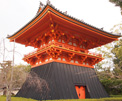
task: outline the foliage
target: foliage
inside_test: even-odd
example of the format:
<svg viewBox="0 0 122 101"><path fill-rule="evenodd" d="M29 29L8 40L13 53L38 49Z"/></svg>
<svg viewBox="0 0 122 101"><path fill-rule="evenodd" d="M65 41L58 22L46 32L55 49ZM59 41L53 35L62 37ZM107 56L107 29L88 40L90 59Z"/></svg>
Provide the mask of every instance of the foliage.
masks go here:
<svg viewBox="0 0 122 101"><path fill-rule="evenodd" d="M29 86L27 86L30 90L31 86L33 88L34 86L35 90L36 90L40 92L40 94L43 88L49 90L47 82L43 79L38 76L35 72L29 70L31 69L30 66L31 65L25 65L19 64L21 65L17 65L12 68L13 70L13 74L12 72L13 76L12 85L12 89L20 88L24 82L27 83L25 84ZM9 67L5 66L7 67L3 69L2 67L0 74L0 79L1 77L0 82L1 88L6 87L6 81L8 82L7 85L9 91L9 86L11 74L11 66ZM4 77L8 78L5 80ZM6 76L2 74L7 74ZM26 79L27 82L25 82Z"/></svg>
<svg viewBox="0 0 122 101"><path fill-rule="evenodd" d="M110 95L110 97L122 97L122 95Z"/></svg>
<svg viewBox="0 0 122 101"><path fill-rule="evenodd" d="M118 35L121 35L122 31L122 23L120 23L115 25L114 24L113 28L110 29L111 31Z"/></svg>
<svg viewBox="0 0 122 101"><path fill-rule="evenodd" d="M122 13L122 0L108 0L111 2L115 4L115 5L120 7L121 9L121 15Z"/></svg>
<svg viewBox="0 0 122 101"><path fill-rule="evenodd" d="M14 67L11 65L11 61L5 61L1 63L0 64L1 68L0 75L0 88L3 89L3 94L6 95L6 99L7 97L6 101L11 101L11 95L13 94L12 91L13 90L17 88L20 88L26 79L29 69L26 69L28 66L27 67L23 65L19 65Z"/></svg>
<svg viewBox="0 0 122 101"><path fill-rule="evenodd" d="M20 65L15 65L14 68L18 69L16 68L20 69L23 69L23 71L28 72L30 72L31 68L31 65L27 65L19 64Z"/></svg>
<svg viewBox="0 0 122 101"><path fill-rule="evenodd" d="M111 2L116 4L116 6L118 6L122 7L122 0L108 0Z"/></svg>
<svg viewBox="0 0 122 101"><path fill-rule="evenodd" d="M113 70L112 72L109 68L107 69L102 69L102 71L97 71L97 74L102 84L106 90L109 95L110 95L113 94L111 95L115 94L117 95L118 94L122 94L122 80L120 79L116 79L115 74L114 76Z"/></svg>
<svg viewBox="0 0 122 101"><path fill-rule="evenodd" d="M119 6L122 7L122 0L108 0L111 2L115 4L117 5L115 6Z"/></svg>
<svg viewBox="0 0 122 101"><path fill-rule="evenodd" d="M9 86L11 77L11 72L13 68L13 78L12 85L12 89L18 88L22 87L21 86L24 82L26 78L28 73L30 70L30 66L29 65L25 65L19 64L21 65L16 65L12 68L7 66L8 67L2 68L4 67L1 68L0 77L0 87L5 87L8 82L8 86ZM5 79L6 76L6 81Z"/></svg>
<svg viewBox="0 0 122 101"><path fill-rule="evenodd" d="M101 82L106 90L110 95L112 94L116 94L116 95L118 94L122 94L122 80L114 79L105 79L101 80Z"/></svg>
<svg viewBox="0 0 122 101"><path fill-rule="evenodd" d="M119 65L117 66L121 66L122 64L122 39L120 39L118 43L118 45L117 43L112 51L113 55L114 54L116 58L114 59L114 63L117 64Z"/></svg>
<svg viewBox="0 0 122 101"><path fill-rule="evenodd" d="M29 85L25 87L29 89L33 88L37 91L39 92L37 93L42 93L42 89L44 89L48 91L49 91L48 85L46 81L46 80L43 79L38 76L35 72L31 71L27 77L25 84L26 83L25 85Z"/></svg>
<svg viewBox="0 0 122 101"><path fill-rule="evenodd" d="M120 38L120 40L113 43L113 45L109 44L102 47L103 48L98 48L97 51L101 52L106 59L106 61L103 61L97 64L95 69L100 80L103 85L108 93L111 94L122 94L122 41ZM113 60L113 64L114 65L110 64L110 61L112 62ZM107 63L107 62L111 65L106 65ZM104 49L107 48L106 50ZM110 45L112 46L109 46Z"/></svg>
<svg viewBox="0 0 122 101"><path fill-rule="evenodd" d="M2 61L4 62L0 63L0 65L2 68L0 74L1 72L0 77L1 75L0 79L0 83L2 87L3 90L4 88L4 93L6 96L6 101L11 101L11 97L12 93L11 90L12 92L12 87L14 83L13 82L13 70L11 61Z"/></svg>
<svg viewBox="0 0 122 101"><path fill-rule="evenodd" d="M121 79L122 81L122 39L120 39L118 44L116 45L115 46L112 51L112 52L115 56L115 59L112 61L114 61L115 67L113 71L114 71L114 74L117 79Z"/></svg>
<svg viewBox="0 0 122 101"><path fill-rule="evenodd" d="M95 52L99 54L102 54L103 60L97 64L95 66L95 70L98 71L107 71L113 69L114 65L113 67L114 64L113 63L114 54L112 53L111 52L112 48L113 50L114 45L116 42L115 40L115 42L104 45L95 49Z"/></svg>

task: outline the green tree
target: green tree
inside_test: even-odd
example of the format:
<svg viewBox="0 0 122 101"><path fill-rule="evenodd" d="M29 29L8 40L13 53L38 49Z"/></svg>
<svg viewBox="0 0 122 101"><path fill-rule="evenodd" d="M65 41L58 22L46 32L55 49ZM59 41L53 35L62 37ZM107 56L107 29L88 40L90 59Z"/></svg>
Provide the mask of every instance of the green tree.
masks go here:
<svg viewBox="0 0 122 101"><path fill-rule="evenodd" d="M115 5L120 7L121 9L121 15L122 13L122 0L108 0L111 2L115 4Z"/></svg>
<svg viewBox="0 0 122 101"><path fill-rule="evenodd" d="M119 40L119 41L114 47L112 51L112 52L115 56L114 61L113 59L114 65L115 67L113 71L115 76L117 79L121 79L122 81L122 39Z"/></svg>
<svg viewBox="0 0 122 101"><path fill-rule="evenodd" d="M106 60L101 62L97 64L96 64L95 68L96 67L95 69L100 80L103 85L108 93L111 94L115 95L116 94L122 94L122 39L118 40L120 41L116 41L114 42L101 47L98 47L96 50L103 55L103 56ZM110 61L113 62L113 66L111 63L110 65ZM118 29L118 33L119 31L121 29ZM108 64L109 62L109 65L106 64Z"/></svg>
<svg viewBox="0 0 122 101"><path fill-rule="evenodd" d="M112 69L114 64L113 63L114 54L112 53L111 52L112 48L113 50L114 44L117 42L112 42L114 43L111 43L104 45L100 47L97 47L95 50L96 53L101 54L102 54L103 60L97 64L95 66L95 70L98 71L105 71L109 69L113 70Z"/></svg>
<svg viewBox="0 0 122 101"><path fill-rule="evenodd" d="M11 61L5 61L1 63L0 62L1 67L0 76L0 86L1 88L5 88L6 94L4 95L12 95L8 93L12 93L10 92L16 88L20 88L26 79L26 77L27 77L30 70L30 66L28 65L21 65L23 64L17 65L12 68L11 63ZM13 78L11 82L11 77L13 74ZM10 89L10 85L11 83L12 87ZM11 71L13 71L12 75L11 72Z"/></svg>

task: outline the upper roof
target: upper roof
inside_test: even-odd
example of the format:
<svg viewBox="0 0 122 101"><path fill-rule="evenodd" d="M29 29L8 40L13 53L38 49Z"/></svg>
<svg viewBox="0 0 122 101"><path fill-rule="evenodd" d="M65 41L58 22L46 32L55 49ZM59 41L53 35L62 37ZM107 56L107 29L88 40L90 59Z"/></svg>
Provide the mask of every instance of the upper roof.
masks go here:
<svg viewBox="0 0 122 101"><path fill-rule="evenodd" d="M38 34L36 33L43 32L43 33L45 32L44 29L49 29L46 27L49 27L50 19L53 19L53 22L57 23L62 26L68 29L71 29L75 31L73 32L84 34L85 34L87 38L87 36L94 37L93 39L97 39L97 37L99 41L100 40L105 41L104 44L111 42L115 40L117 40L118 37L120 37L120 35L116 35L105 31L101 29L95 27L91 25L86 23L83 21L77 19L62 12L57 9L52 5L51 6L50 2L46 2L48 3L42 8L42 6L40 6L36 16L29 22L23 27L18 31L12 35L7 37L11 41L13 41L15 38L15 42L23 44L29 40L30 42L31 37L35 36L35 33L36 35L37 36L39 36L39 34L37 35ZM35 38L37 38L35 37L33 37Z"/></svg>

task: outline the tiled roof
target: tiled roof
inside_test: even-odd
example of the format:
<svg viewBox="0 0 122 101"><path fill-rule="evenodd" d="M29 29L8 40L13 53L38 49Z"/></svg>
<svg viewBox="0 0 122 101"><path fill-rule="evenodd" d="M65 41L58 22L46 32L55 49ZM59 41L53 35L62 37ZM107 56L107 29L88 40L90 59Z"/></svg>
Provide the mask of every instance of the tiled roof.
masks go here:
<svg viewBox="0 0 122 101"><path fill-rule="evenodd" d="M91 27L99 30L103 32L107 33L111 35L120 37L121 36L121 32L120 34L115 34L105 31L101 28L101 29L94 26L85 22L82 20L76 18L70 15L69 15L65 12L63 12L61 11L51 4L49 0L48 0L46 5L40 6L38 10L39 11L40 8L41 7L42 7L41 11L40 11L41 12L37 12L36 16L23 27L15 33L12 35L6 37L9 38L15 35L21 30L29 24L41 14L47 6L50 6L52 8L65 16L66 16L81 23L82 23Z"/></svg>

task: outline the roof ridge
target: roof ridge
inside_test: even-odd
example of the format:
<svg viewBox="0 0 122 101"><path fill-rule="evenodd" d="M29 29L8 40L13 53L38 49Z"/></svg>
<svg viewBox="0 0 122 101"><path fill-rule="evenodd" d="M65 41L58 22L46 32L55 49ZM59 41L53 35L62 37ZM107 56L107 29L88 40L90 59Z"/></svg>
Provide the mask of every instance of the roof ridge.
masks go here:
<svg viewBox="0 0 122 101"><path fill-rule="evenodd" d="M37 11L37 13L33 19L26 24L26 25L16 32L15 32L14 36L16 33L17 33L27 25L32 22L35 18L39 16L39 14L41 14L46 7L49 6L58 12L72 19L84 24L88 26L92 26L91 27L101 31L107 33L111 35L120 37L122 35L118 34L114 34L101 29L97 27L85 22L82 20L76 18L64 12L63 12L55 7L56 6L53 6L49 0L47 0L47 4L45 6L43 3L43 7L42 5L42 1L40 4L39 10L41 6L42 8L38 13ZM14 35L11 35L9 36L6 37L8 38L12 36Z"/></svg>
<svg viewBox="0 0 122 101"><path fill-rule="evenodd" d="M70 17L70 18L82 23L83 23L94 28L104 32L107 33L108 33L115 36L121 36L121 33L120 33L116 34L118 33L114 34L112 33L104 30L101 28L99 28L90 24L85 22L84 20L76 18L77 17L73 17L73 16L61 11L61 10L58 9L50 3L51 4L46 4L52 7L54 9L68 17Z"/></svg>

